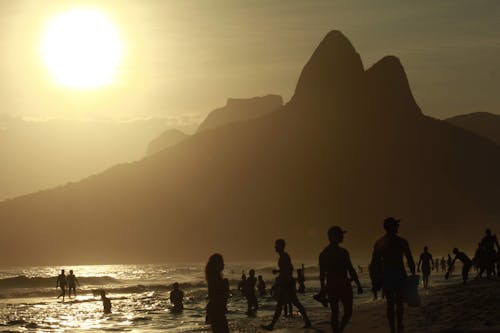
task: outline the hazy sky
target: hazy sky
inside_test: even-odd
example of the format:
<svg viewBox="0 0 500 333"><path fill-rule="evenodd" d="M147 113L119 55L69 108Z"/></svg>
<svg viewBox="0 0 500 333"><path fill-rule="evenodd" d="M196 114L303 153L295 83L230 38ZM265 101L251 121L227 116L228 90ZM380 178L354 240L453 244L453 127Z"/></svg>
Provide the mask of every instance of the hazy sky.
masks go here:
<svg viewBox="0 0 500 333"><path fill-rule="evenodd" d="M388 53L400 57L407 71L415 96L426 114L441 117L480 110L500 113L500 0L395 1L380 0L350 1L257 0L247 1L223 0L186 0L56 1L0 0L0 113L31 117L98 118L122 118L160 116L171 117L181 116L190 121L197 121L210 110L224 104L227 97L247 97L271 93L282 94L287 101L291 95L301 69L321 39L329 30L338 29L346 34L361 55L366 68ZM125 49L124 60L115 84L105 88L89 91L75 91L53 85L39 56L40 38L50 17L78 5L100 9L112 18L123 40Z"/></svg>

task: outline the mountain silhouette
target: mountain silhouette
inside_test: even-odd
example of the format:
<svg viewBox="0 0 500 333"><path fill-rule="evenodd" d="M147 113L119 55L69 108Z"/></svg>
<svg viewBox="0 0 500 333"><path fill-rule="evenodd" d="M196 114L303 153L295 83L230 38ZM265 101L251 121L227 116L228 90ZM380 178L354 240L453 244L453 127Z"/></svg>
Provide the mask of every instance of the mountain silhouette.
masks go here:
<svg viewBox="0 0 500 333"><path fill-rule="evenodd" d="M446 121L454 125L462 128L488 139L492 141L498 145L500 145L500 115L490 113L486 112L476 112L468 114L460 115L456 116L446 119Z"/></svg>
<svg viewBox="0 0 500 333"><path fill-rule="evenodd" d="M151 155L156 153L171 146L173 146L186 139L190 135L176 129L168 129L159 136L153 140L149 143L147 148L146 155Z"/></svg>
<svg viewBox="0 0 500 333"><path fill-rule="evenodd" d="M219 127L236 122L243 121L259 117L267 113L279 109L283 104L282 96L276 95L267 95L262 97L242 98L229 98L225 106L214 110L210 112L198 128L198 132ZM176 129L169 129L153 140L148 146L146 155L150 155L177 144L190 136Z"/></svg>
<svg viewBox="0 0 500 333"><path fill-rule="evenodd" d="M68 260L64 236L78 234L71 242L72 260L80 262L118 262L202 260L212 251L220 251L229 259L269 259L272 255L273 239L284 237L297 258L315 258L326 242L326 229L335 223L348 230L353 257L367 260L374 241L383 233L382 222L386 216L402 217L401 232L415 248L426 244L436 252L448 250L451 246L472 247L485 226L496 224L500 217L500 147L485 139L448 123L424 115L413 98L407 77L399 60L392 56L385 57L366 70L353 46L342 33L333 30L323 39L302 71L292 98L286 105L261 117L200 132L165 150L134 163L119 165L103 173L66 186L0 203L0 251L16 255L0 257L0 264L17 263L48 263Z"/></svg>
<svg viewBox="0 0 500 333"><path fill-rule="evenodd" d="M283 104L283 100L281 96L277 95L265 95L267 96L248 98L229 98L225 106L211 111L203 122L199 125L198 132L199 132L236 122L243 121L259 117L265 114L279 109Z"/></svg>

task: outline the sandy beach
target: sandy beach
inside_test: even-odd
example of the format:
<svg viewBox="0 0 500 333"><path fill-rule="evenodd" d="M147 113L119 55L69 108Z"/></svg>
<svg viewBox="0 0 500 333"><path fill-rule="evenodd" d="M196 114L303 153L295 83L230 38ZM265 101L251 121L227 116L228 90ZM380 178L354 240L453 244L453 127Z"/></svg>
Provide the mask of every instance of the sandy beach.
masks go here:
<svg viewBox="0 0 500 333"><path fill-rule="evenodd" d="M421 290L422 302L422 307L406 307L405 320L405 332L423 332L472 333L500 333L500 280L493 281L481 280L479 281L471 281L469 285L464 286L460 285L444 286L431 288L426 292ZM380 300L369 303L360 304L355 307L353 317L351 322L344 332L360 332L383 333L389 332L385 316L385 302ZM331 332L329 324L329 309L319 308L309 308L308 312L313 321L314 329L305 330L301 329L302 321L298 314L293 318L283 318L278 322L275 331L282 333ZM258 327L262 323L267 323L270 318L259 317L231 323L232 329L238 332L258 332L263 331Z"/></svg>

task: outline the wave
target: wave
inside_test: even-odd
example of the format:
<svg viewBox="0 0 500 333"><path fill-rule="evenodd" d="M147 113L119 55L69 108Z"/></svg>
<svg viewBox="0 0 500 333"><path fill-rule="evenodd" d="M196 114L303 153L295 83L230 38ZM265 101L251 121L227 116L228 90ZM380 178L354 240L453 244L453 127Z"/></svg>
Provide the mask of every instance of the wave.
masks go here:
<svg viewBox="0 0 500 333"><path fill-rule="evenodd" d="M0 279L0 289L30 288L50 288L56 286L56 277L36 277L19 276L15 277ZM97 285L103 285L118 284L122 283L121 281L112 277L108 276L92 277L78 277L79 284L88 286Z"/></svg>

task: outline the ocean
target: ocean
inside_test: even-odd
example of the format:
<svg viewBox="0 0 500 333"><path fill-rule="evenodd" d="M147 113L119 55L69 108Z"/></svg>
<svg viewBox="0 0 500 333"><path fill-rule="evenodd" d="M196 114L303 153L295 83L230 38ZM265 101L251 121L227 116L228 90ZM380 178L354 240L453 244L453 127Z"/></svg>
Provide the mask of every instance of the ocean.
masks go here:
<svg viewBox="0 0 500 333"><path fill-rule="evenodd" d="M168 330L174 332L202 332L210 329L205 324L205 308L207 300L207 290L204 278L204 264L190 264L188 265L98 265L76 266L5 267L0 269L0 332L152 332ZM274 267L272 263L254 263L250 264L227 264L224 276L229 279L232 293L228 306L228 321L237 321L246 317L246 301L237 289L242 270L256 269L256 275L262 275L269 290L273 280L272 271ZM61 269L73 270L81 285L77 290L77 298L66 299L64 303L57 299L56 278ZM306 308L316 308L320 305L312 299L312 295L319 291L318 268L311 263L307 263L305 267L307 293L298 296ZM179 282L185 294L184 311L180 314L171 313L170 308L169 293L174 282ZM255 320L266 324L274 310L275 301L269 295L259 298L260 307ZM355 295L355 303L372 302L372 296L366 266L360 276L365 291L364 295ZM103 314L101 298L92 292L103 288L112 302L112 314ZM444 280L443 273L432 274L431 284L457 283L459 279L457 273L449 280Z"/></svg>

